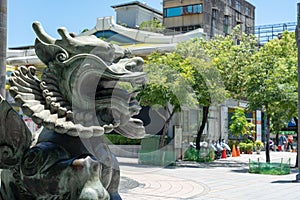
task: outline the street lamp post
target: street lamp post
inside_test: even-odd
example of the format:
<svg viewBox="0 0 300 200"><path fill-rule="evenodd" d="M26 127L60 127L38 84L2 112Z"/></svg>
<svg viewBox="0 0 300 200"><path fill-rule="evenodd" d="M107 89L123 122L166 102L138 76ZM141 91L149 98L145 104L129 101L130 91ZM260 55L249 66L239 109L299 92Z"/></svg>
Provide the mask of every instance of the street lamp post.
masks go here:
<svg viewBox="0 0 300 200"><path fill-rule="evenodd" d="M298 169L298 173L296 176L296 181L300 181L300 151L299 153L300 147L300 3L298 3L297 6L297 20L296 35L296 39L298 51L298 119L297 136L297 155Z"/></svg>
<svg viewBox="0 0 300 200"><path fill-rule="evenodd" d="M0 0L0 41L1 39L0 46L0 95L2 95L4 99L6 94L6 92L5 88L6 80L6 58L7 40L7 0Z"/></svg>

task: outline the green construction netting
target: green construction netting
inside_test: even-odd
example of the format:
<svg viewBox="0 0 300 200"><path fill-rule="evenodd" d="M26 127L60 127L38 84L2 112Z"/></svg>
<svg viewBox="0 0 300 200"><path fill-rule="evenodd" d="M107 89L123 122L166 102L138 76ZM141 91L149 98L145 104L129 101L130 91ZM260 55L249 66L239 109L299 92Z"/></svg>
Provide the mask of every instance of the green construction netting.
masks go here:
<svg viewBox="0 0 300 200"><path fill-rule="evenodd" d="M285 162L283 160L280 162L267 163L258 161L255 161L249 160L249 172L252 173L261 174L278 175L282 175L289 174L290 172L290 160L289 160Z"/></svg>

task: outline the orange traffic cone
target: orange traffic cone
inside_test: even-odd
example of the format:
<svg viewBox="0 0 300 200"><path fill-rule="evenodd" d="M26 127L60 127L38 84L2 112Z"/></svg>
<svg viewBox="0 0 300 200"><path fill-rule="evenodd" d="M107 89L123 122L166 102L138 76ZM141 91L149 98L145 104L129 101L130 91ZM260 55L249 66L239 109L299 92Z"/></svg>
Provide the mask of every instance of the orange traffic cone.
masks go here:
<svg viewBox="0 0 300 200"><path fill-rule="evenodd" d="M221 159L226 159L227 157L226 153L226 149L225 148L222 150L222 154Z"/></svg>
<svg viewBox="0 0 300 200"><path fill-rule="evenodd" d="M232 157L236 157L237 156L236 151L235 145L233 145L232 150Z"/></svg>
<svg viewBox="0 0 300 200"><path fill-rule="evenodd" d="M236 150L237 148L236 155L236 156L240 156L240 149L238 145L237 147Z"/></svg>

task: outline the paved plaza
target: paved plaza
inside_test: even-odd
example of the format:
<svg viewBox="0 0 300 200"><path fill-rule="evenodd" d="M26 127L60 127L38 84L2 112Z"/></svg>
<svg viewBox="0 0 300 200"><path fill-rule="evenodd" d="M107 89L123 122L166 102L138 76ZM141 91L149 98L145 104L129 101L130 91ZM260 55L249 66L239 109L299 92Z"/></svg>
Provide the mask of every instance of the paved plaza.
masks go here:
<svg viewBox="0 0 300 200"><path fill-rule="evenodd" d="M300 182L295 182L298 172L298 168L294 168L297 153L281 152L270 152L271 162L281 162L282 158L284 162L289 159L291 160L291 173L287 175L273 175L251 174L248 172L248 168L249 159L254 160L259 160L263 162L265 159L265 151L260 154L242 154L238 157L231 157L214 161L210 163L182 162L178 162L176 167L159 167L143 165L139 165L137 159L119 157L121 172L121 179L120 194L124 200L204 200L241 200L278 199L291 200L300 198Z"/></svg>

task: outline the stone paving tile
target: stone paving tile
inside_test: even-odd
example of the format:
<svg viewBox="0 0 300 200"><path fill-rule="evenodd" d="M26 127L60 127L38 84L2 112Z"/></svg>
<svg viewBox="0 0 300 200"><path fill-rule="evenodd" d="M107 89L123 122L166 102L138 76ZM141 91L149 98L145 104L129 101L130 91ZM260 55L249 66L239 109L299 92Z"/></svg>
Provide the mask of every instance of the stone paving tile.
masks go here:
<svg viewBox="0 0 300 200"><path fill-rule="evenodd" d="M300 195L300 183L293 183L298 172L298 169L292 169L291 174L278 176L254 174L248 173L248 164L249 158L264 160L265 154L242 155L241 157L232 157L212 163L201 164L193 163L181 163L181 167L166 168L162 168L150 166L139 166L136 159L121 159L120 165L122 181L125 177L133 182L132 187L126 190L119 190L123 200L205 200L261 200L270 199L275 200L279 200L283 199L288 200L299 199ZM281 158L291 158L291 165L295 162L296 154L285 152L273 152L271 155L271 160L281 160ZM281 195L284 190L284 197Z"/></svg>
<svg viewBox="0 0 300 200"><path fill-rule="evenodd" d="M135 199L135 200L143 198L154 200L158 199L162 200L163 199L192 199L196 196L200 196L201 194L205 193L206 187L200 184L193 181L185 180L180 178L172 177L161 175L154 174L150 175L148 174L144 175L133 173L126 173L126 176L128 176L132 179L139 182L141 185L124 193L120 190L120 194L124 200L128 200ZM143 194L143 197L140 195Z"/></svg>

